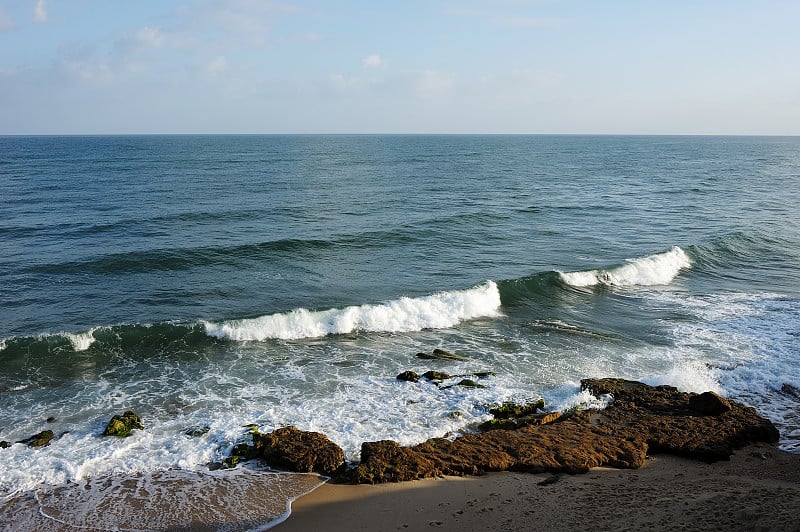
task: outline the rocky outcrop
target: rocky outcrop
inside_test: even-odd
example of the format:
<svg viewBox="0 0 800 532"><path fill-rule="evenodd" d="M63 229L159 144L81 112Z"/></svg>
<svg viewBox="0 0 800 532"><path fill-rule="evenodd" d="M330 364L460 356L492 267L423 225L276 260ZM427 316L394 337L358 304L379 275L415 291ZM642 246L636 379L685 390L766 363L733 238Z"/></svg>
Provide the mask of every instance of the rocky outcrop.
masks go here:
<svg viewBox="0 0 800 532"><path fill-rule="evenodd" d="M314 472L326 475L331 475L344 466L344 454L342 449L321 433L301 431L295 427L291 426L278 429L268 434L253 433L253 451L250 456L262 457L269 466L296 472Z"/></svg>
<svg viewBox="0 0 800 532"><path fill-rule="evenodd" d="M102 434L105 436L128 437L135 428L140 430L144 428L140 418L134 412L129 410L120 415L114 415L108 423Z"/></svg>
<svg viewBox="0 0 800 532"><path fill-rule="evenodd" d="M596 395L609 394L614 400L605 410L579 410L568 416L555 415L546 422L507 427L514 430L495 430L462 436L453 440L437 438L412 447L403 447L392 441L369 442L362 444L362 462L352 474L352 481L363 483L410 480L445 475L472 475L495 471L555 472L578 473L600 466L635 469L643 465L647 452L666 452L709 461L727 459L734 449L755 442L777 443L778 433L772 423L758 415L754 409L722 398L680 392L675 388L667 386L652 387L638 382L615 379L586 379L581 386Z"/></svg>

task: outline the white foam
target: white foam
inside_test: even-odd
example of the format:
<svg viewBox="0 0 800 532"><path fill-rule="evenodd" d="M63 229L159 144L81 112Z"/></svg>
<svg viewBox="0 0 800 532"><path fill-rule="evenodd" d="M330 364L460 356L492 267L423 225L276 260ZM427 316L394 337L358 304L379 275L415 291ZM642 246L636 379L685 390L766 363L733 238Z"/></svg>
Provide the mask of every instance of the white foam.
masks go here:
<svg viewBox="0 0 800 532"><path fill-rule="evenodd" d="M75 351L85 351L95 342L95 338L93 335L94 329L83 333L64 333L64 335L72 344Z"/></svg>
<svg viewBox="0 0 800 532"><path fill-rule="evenodd" d="M405 297L379 305L365 305L319 311L312 311L301 308L287 313L273 314L250 319L232 320L220 323L204 322L206 333L214 337L240 341L260 341L268 339L279 339L288 340L320 337L332 334L344 334L357 331L376 332L407 332L431 329L449 328L465 320L483 317L499 316L500 296L497 285L490 280L483 284L468 290L444 292L424 297L414 298Z"/></svg>
<svg viewBox="0 0 800 532"><path fill-rule="evenodd" d="M562 281L572 286L583 287L600 285L624 287L629 286L648 286L669 284L678 274L680 270L691 267L691 262L687 254L679 246L674 246L670 251L630 260L625 264L612 268L573 272L559 272Z"/></svg>

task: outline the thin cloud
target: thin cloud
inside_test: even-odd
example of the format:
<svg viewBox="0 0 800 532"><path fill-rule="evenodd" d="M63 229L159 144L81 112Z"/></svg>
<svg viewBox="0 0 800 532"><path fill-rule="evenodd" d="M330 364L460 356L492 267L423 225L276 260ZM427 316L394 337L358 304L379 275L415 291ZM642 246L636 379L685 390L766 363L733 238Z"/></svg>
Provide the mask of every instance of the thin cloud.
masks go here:
<svg viewBox="0 0 800 532"><path fill-rule="evenodd" d="M46 22L48 16L47 5L46 0L37 0L34 10L34 20L37 22Z"/></svg>
<svg viewBox="0 0 800 532"><path fill-rule="evenodd" d="M366 68L379 68L382 64L382 59L380 55L376 54L372 54L362 59L362 66Z"/></svg>
<svg viewBox="0 0 800 532"><path fill-rule="evenodd" d="M138 31L136 36L139 43L147 47L154 48L160 48L165 44L166 38L163 32L159 28L145 27Z"/></svg>

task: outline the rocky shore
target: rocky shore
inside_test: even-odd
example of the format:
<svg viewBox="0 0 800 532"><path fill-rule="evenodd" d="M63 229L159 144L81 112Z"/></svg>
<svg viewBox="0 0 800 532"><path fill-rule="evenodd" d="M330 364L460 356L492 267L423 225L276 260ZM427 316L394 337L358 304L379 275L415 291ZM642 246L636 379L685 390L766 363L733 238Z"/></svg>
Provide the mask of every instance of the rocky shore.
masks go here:
<svg viewBox="0 0 800 532"><path fill-rule="evenodd" d="M481 425L481 432L462 435L454 439L434 438L409 448L390 440L362 443L360 464L348 468L341 449L322 434L301 431L292 426L264 435L254 432L252 445L237 446L234 457L246 459L261 458L272 467L299 472L315 472L333 477L334 482L370 484L414 480L444 476L481 475L489 472L512 471L535 473L582 473L601 466L632 469L641 467L649 453L666 453L709 462L728 459L734 450L755 443L777 443L779 436L777 429L753 409L710 392L699 394L681 392L670 386L653 387L642 383L618 379L584 379L581 384L595 396L607 396L611 403L604 410L588 409L563 413L543 411L543 401L527 405L506 404L491 410L496 420Z"/></svg>
<svg viewBox="0 0 800 532"><path fill-rule="evenodd" d="M481 475L489 472L512 471L535 473L581 473L600 466L634 469L642 466L648 453L666 453L709 462L728 459L734 450L755 443L777 443L779 431L752 408L709 392L700 394L681 392L670 386L652 386L629 380L606 378L581 380L581 387L597 397L605 397L609 403L606 409L577 409L567 412L547 412L543 401L520 405L508 403L489 409L495 418L476 427L477 431L454 438L433 438L410 448L389 440L362 443L360 464L346 464L344 451L323 434L285 427L263 435L256 426L248 427L252 440L235 445L230 456L220 463L210 465L211 469L235 467L240 461L258 459L277 469L293 472L313 472L332 477L333 482L362 484L406 481L445 476ZM124 437L144 427L139 417L131 410L111 418L102 435ZM18 442L30 446L49 445L53 439L52 431L47 430ZM400 381L419 377L405 372L397 376ZM437 375L422 376L433 381Z"/></svg>

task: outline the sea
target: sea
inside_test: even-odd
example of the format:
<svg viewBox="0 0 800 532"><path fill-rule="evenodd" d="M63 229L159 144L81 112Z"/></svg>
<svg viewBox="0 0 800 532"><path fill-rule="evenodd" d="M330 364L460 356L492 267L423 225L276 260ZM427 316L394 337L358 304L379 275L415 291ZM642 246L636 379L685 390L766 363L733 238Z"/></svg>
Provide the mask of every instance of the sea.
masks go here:
<svg viewBox="0 0 800 532"><path fill-rule="evenodd" d="M407 135L148 135L140 136L0 136L0 439L13 443L49 428L57 437L42 449L16 444L0 450L0 498L8 503L28 493L41 516L69 525L116 529L124 513L91 515L119 487L133 482L146 500L181 475L224 484L246 475L248 464L231 471L210 471L256 428L264 433L288 425L325 434L356 463L362 442L391 439L407 445L473 431L495 403L544 399L549 410L601 407L603 402L579 390L582 377L620 377L697 392L711 390L754 407L779 427L781 449L800 453L800 137ZM289 503L324 480L317 476L252 470L251 475L266 475L259 497L275 510L240 528L266 528L286 518ZM126 439L100 436L110 416L134 409L146 427ZM406 371L444 371L454 377L441 383L397 381L397 374ZM200 490L170 487L170 497L187 507L202 507ZM451 352L457 360L423 359L436 348ZM127 528L156 528L128 514ZM483 387L456 386L465 377Z"/></svg>

